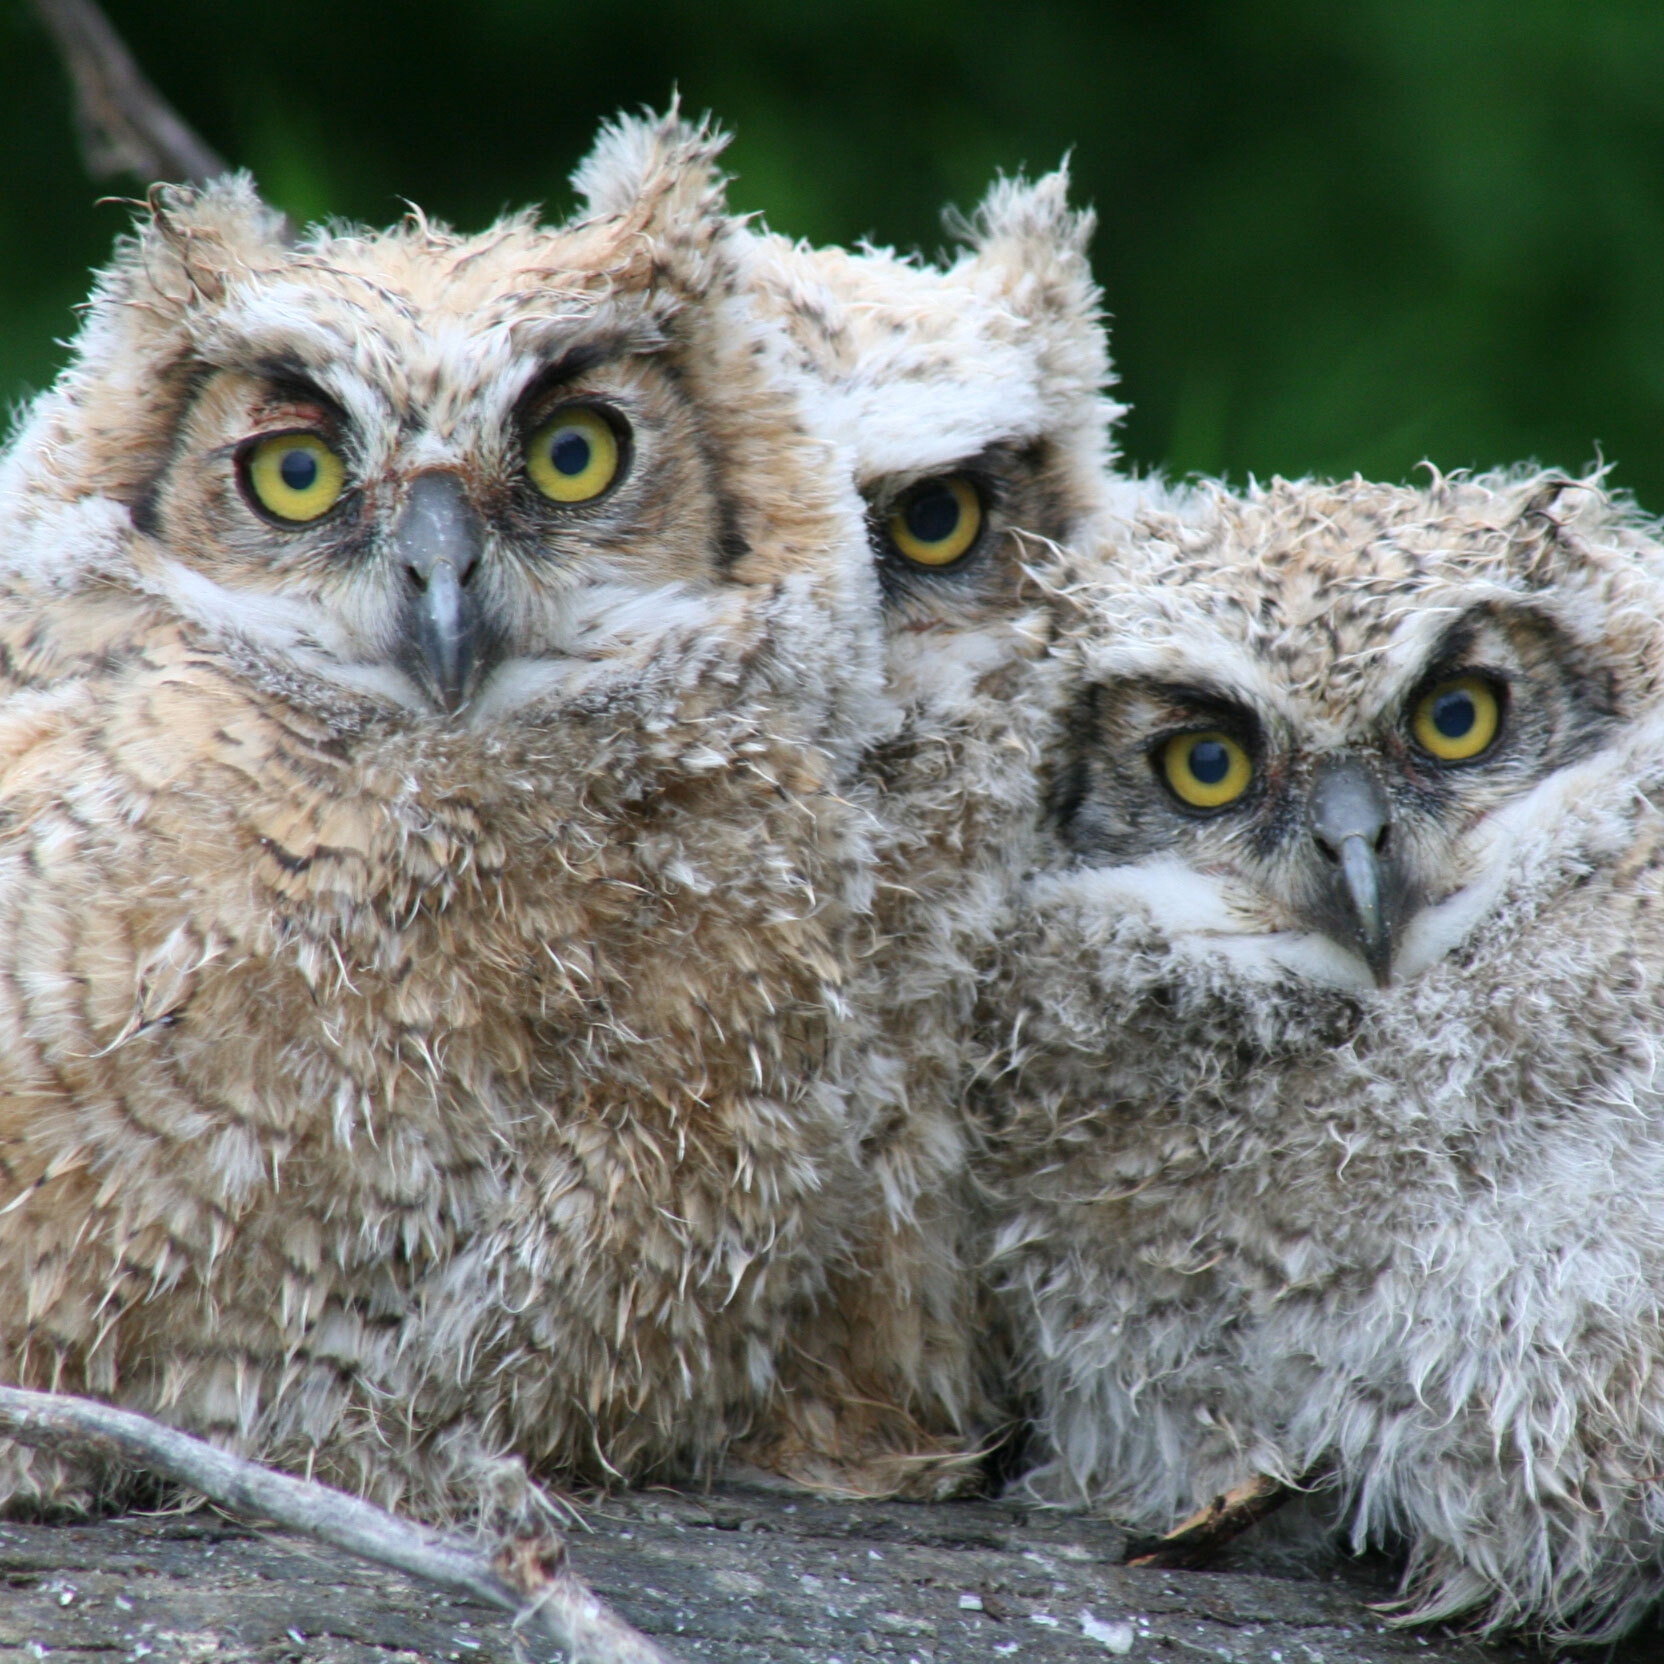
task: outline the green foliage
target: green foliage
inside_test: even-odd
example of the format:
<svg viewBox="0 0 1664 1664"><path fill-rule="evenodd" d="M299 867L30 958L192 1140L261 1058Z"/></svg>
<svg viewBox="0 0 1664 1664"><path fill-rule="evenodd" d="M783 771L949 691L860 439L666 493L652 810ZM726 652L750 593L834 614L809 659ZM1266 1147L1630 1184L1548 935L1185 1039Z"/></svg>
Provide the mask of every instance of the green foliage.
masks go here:
<svg viewBox="0 0 1664 1664"><path fill-rule="evenodd" d="M1424 456L1447 468L1533 457L1574 467L1602 449L1645 503L1664 506L1664 10L1653 0L1182 0L1165 4L911 0L793 8L772 0L555 5L546 0L474 0L389 7L364 0L110 1L108 10L154 79L221 152L247 165L293 217L393 218L405 198L469 227L524 199L567 206L565 177L609 112L681 96L735 130L733 200L795 235L938 248L942 203L971 204L997 170L1047 169L1072 147L1078 195L1100 209L1099 266L1131 416L1126 450L1141 466L1245 475L1321 471L1405 477ZM0 393L14 398L51 375L74 302L122 221L80 174L65 83L44 37L18 1L0 12L0 141L8 161L0 204Z"/></svg>

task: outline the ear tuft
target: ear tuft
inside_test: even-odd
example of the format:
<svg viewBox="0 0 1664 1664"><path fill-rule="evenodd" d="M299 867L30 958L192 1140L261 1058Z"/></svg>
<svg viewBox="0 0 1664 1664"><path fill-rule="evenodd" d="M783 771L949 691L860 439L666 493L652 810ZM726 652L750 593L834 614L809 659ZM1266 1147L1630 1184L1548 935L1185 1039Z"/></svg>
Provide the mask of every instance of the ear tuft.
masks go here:
<svg viewBox="0 0 1664 1664"><path fill-rule="evenodd" d="M1612 507L1604 483L1604 468L1583 480L1558 472L1548 472L1520 481L1521 493L1508 526L1508 545L1511 564L1522 580L1532 589L1545 589L1562 579L1568 566L1583 564L1589 555L1578 523L1592 514L1597 522L1610 518Z"/></svg>
<svg viewBox="0 0 1664 1664"><path fill-rule="evenodd" d="M1087 251L1096 223L1093 211L1072 209L1068 202L1069 176L1066 164L1037 181L1001 178L991 187L969 222L950 214L948 227L974 250L976 262L1000 279L1009 303L1025 316L1099 319L1102 299L1091 272Z"/></svg>
<svg viewBox="0 0 1664 1664"><path fill-rule="evenodd" d="M118 241L114 261L98 276L68 363L52 388L37 399L9 451L17 480L30 501L108 498L128 506L142 503L148 482L169 453L175 415L196 367L198 334L242 277L277 265L285 252L286 221L263 203L246 173L220 177L202 186L158 186L151 190L134 231Z"/></svg>
<svg viewBox="0 0 1664 1664"><path fill-rule="evenodd" d="M970 246L954 269L967 274L1010 320L1062 410L1072 401L1091 398L1097 404L1093 434L1081 436L1085 466L1102 474L1114 465L1113 428L1126 409L1105 395L1115 382L1099 289L1092 274L1087 250L1095 227L1093 212L1070 207L1067 163L1036 181L1014 178L995 181L970 221L948 222Z"/></svg>
<svg viewBox="0 0 1664 1664"><path fill-rule="evenodd" d="M684 119L675 105L663 115L622 116L605 126L593 149L573 174L573 182L591 219L625 219L647 235L670 237L713 226L724 219L726 177L715 164L730 140L706 118L695 124Z"/></svg>
<svg viewBox="0 0 1664 1664"><path fill-rule="evenodd" d="M263 202L247 172L218 177L203 186L153 185L146 200L150 220L138 228L138 267L158 289L181 300L180 284L189 295L218 302L238 275L268 264L290 241L286 219Z"/></svg>
<svg viewBox="0 0 1664 1664"><path fill-rule="evenodd" d="M1067 160L1057 170L1031 183L1020 178L996 180L979 206L969 228L968 240L983 248L1012 243L1032 253L1048 254L1065 261L1084 261L1097 221L1092 209L1073 209L1068 202L1069 174Z"/></svg>

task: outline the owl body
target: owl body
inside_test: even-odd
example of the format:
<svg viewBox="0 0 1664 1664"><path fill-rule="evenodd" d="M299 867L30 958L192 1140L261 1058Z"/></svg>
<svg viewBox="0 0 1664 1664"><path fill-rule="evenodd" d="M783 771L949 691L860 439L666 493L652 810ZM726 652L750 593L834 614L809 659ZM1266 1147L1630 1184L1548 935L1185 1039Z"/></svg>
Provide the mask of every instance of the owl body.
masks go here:
<svg viewBox="0 0 1664 1664"><path fill-rule="evenodd" d="M517 218L470 238L415 220L390 232L324 231L290 246L242 184L166 196L100 285L72 368L25 422L4 463L0 891L7 951L0 1072L0 1364L9 1380L89 1391L433 1514L524 1496L522 1466L561 1482L711 1461L770 1385L781 1329L842 1250L855 1137L831 1061L843 1043L844 938L867 904L869 830L840 783L877 718L874 606L858 508L803 422L797 385L747 299L704 133L645 121L616 128L587 165L592 213L555 230ZM63 1478L20 1457L11 1490L52 1493Z"/></svg>
<svg viewBox="0 0 1664 1664"><path fill-rule="evenodd" d="M1499 475L1416 491L1297 483L1147 518L1126 566L1077 591L1070 722L1056 758L1054 868L1034 880L999 999L1013 1073L990 1092L1004 1283L1037 1386L1049 1458L1035 1484L1159 1531L1256 1475L1308 1486L1331 1530L1407 1553L1403 1613L1590 1639L1623 1631L1664 1588L1664 1395L1657 1366L1664 1337L1664 1141L1655 1068L1664 860L1661 558L1652 526L1590 482Z"/></svg>
<svg viewBox="0 0 1664 1664"><path fill-rule="evenodd" d="M880 249L815 249L762 235L754 245L756 281L813 384L818 429L839 443L867 509L873 564L881 585L886 695L896 716L867 752L854 783L878 824L871 932L859 943L851 985L852 1022L865 1033L853 1094L864 1124L859 1250L794 1340L797 1374L751 1453L813 1484L865 1492L933 1492L963 1481L970 1467L959 1455L995 1434L1005 1406L977 1272L983 1250L968 1180L964 1095L976 1055L970 1031L977 986L991 959L1013 882L1030 859L1037 822L1036 761L1048 703L1046 591L1064 561L1064 544L1096 521L1106 496L1115 406L1105 395L1111 370L1086 253L1092 218L1069 209L1064 174L996 186L964 233L968 247L949 264L923 264Z"/></svg>

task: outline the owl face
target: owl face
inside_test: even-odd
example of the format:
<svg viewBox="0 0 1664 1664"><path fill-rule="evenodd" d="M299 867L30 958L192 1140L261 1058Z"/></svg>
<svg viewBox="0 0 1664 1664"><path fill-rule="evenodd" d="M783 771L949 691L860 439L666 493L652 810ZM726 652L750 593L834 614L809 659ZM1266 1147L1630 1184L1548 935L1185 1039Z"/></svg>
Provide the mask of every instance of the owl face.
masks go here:
<svg viewBox="0 0 1664 1664"><path fill-rule="evenodd" d="M637 356L640 341L612 338L603 363L574 350L471 352L463 320L426 311L408 337L372 343L415 382L378 383L352 374L344 337L315 354L261 367L257 342L239 341L228 355L245 361L212 368L185 415L172 462L144 507L143 525L182 559L159 579L262 630L261 600L272 597L323 668L424 713L489 712L503 693L594 651L597 631L616 644L595 601L660 594L668 611L709 583L722 536L715 484L700 461L690 413L662 365ZM434 344L448 330L463 349L450 364Z"/></svg>
<svg viewBox="0 0 1664 1664"><path fill-rule="evenodd" d="M1152 519L1144 561L1089 593L1068 751L1053 784L1053 809L1064 846L1100 905L1146 922L1178 952L1252 978L1285 977L1356 992L1412 980L1450 953L1523 877L1524 847L1540 842L1575 770L1606 749L1649 697L1658 647L1645 623L1613 604L1612 592L1647 584L1647 567L1608 550L1598 559L1576 553L1580 487L1538 504L1557 488L1540 481L1444 482L1431 495L1355 484L1319 490L1278 485L1242 501L1200 499L1192 515ZM1557 550L1566 571L1545 579Z"/></svg>
<svg viewBox="0 0 1664 1664"><path fill-rule="evenodd" d="M140 524L171 554L157 557L151 573L182 605L233 623L264 644L290 647L300 665L426 716L480 722L651 636L669 617L717 616L710 592L722 562L723 524L717 485L700 456L695 420L651 346L626 330L599 350L475 347L463 318L417 310L414 327L369 344L402 372L391 384L353 374L345 333L314 353L262 366L258 340L228 342L230 363L213 367L185 413L172 461L143 505ZM451 363L439 344L448 332L460 349Z"/></svg>
<svg viewBox="0 0 1664 1664"><path fill-rule="evenodd" d="M1060 171L1031 186L1013 182L996 186L965 233L970 248L948 268L915 263L884 250L818 250L772 238L758 239L756 270L815 385L820 425L844 446L867 509L868 540L883 595L893 685L905 700L948 707L988 662L989 640L978 649L973 633L997 638L1039 593L1029 571L1050 565L1101 509L1112 452L1108 429L1123 410L1103 396L1111 377L1096 291L1085 256L1093 219L1067 208L1067 176Z"/></svg>
<svg viewBox="0 0 1664 1664"><path fill-rule="evenodd" d="M813 581L834 611L865 587L854 498L834 484L742 299L708 162L715 147L697 136L644 141L628 130L590 166L606 206L578 224L552 230L515 217L476 237L459 237L417 217L388 232L323 231L289 244L243 182L158 198L156 219L109 277L77 391L99 429L100 454L89 455L84 407L59 470L131 516L119 539L53 534L56 585L115 575L244 653L251 672L323 702L360 700L403 721L477 730L549 698L610 698L700 641L739 644L780 584L804 593ZM112 361L138 355L153 365L143 379Z"/></svg>

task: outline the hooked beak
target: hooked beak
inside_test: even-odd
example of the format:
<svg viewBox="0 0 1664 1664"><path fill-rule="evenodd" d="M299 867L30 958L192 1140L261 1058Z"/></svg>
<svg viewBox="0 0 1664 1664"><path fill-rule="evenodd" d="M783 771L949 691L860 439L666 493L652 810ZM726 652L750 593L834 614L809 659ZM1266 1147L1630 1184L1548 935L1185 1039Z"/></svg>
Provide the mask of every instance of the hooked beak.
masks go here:
<svg viewBox="0 0 1664 1664"><path fill-rule="evenodd" d="M477 604L468 586L483 553L484 529L455 475L435 471L418 476L411 484L408 499L393 534L393 549L409 583L402 662L445 712L454 714L463 706L478 653L480 631Z"/></svg>
<svg viewBox="0 0 1664 1664"><path fill-rule="evenodd" d="M1395 928L1407 913L1407 886L1390 846L1390 810L1384 791L1372 772L1360 762L1344 757L1324 768L1313 785L1309 808L1310 828L1324 864L1322 896L1317 908L1317 921L1324 932L1360 954L1380 987L1389 985Z"/></svg>

